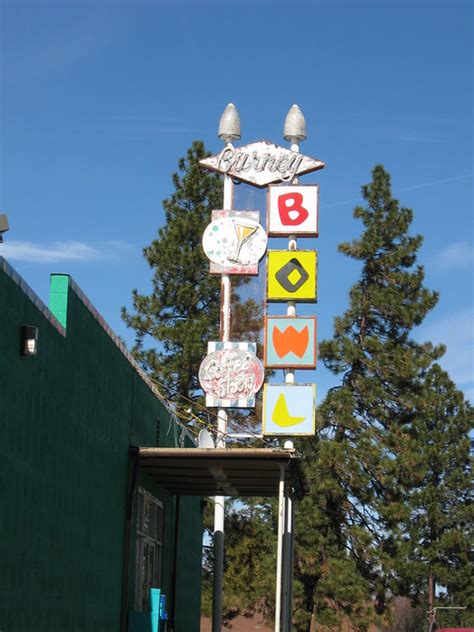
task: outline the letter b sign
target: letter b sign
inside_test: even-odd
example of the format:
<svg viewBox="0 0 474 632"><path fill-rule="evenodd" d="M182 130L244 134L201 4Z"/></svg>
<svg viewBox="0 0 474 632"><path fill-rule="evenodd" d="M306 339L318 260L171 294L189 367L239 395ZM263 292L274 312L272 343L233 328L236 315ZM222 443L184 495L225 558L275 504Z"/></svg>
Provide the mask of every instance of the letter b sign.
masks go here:
<svg viewBox="0 0 474 632"><path fill-rule="evenodd" d="M287 236L293 234L308 236L318 236L318 221L319 185L312 185L278 186L274 185L269 187L267 205L267 231L270 236Z"/></svg>

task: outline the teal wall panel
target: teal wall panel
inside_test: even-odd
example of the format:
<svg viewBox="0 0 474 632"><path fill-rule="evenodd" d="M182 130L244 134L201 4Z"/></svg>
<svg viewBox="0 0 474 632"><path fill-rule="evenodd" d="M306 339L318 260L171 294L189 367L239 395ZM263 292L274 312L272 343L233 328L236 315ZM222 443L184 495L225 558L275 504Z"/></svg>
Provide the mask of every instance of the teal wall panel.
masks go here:
<svg viewBox="0 0 474 632"><path fill-rule="evenodd" d="M176 629L188 632L200 632L200 617L196 618L195 613L200 611L201 594L200 590L201 572L201 558L196 558L195 551L202 548L202 528L195 529L195 525L202 525L202 504L200 498L183 496L180 501L179 536L177 564L177 571L178 575L176 600L177 604L176 613ZM185 608L178 606L181 604L186 604Z"/></svg>
<svg viewBox="0 0 474 632"><path fill-rule="evenodd" d="M131 467L129 445L174 445L177 432L168 412L91 310L78 289L67 276L54 277L51 307L59 323L0 257L0 629L4 632L97 632L118 632L120 624L123 554L127 497ZM198 499L188 499L181 530L178 558L184 569L178 573L178 611L188 609L192 620L199 622L199 574L187 570L190 557L200 566L201 513ZM164 588L170 595L174 539L175 499L140 475L139 482L165 503ZM39 327L38 356L25 358L20 352L20 327L27 324ZM130 551L129 608L133 606L135 551L133 537ZM176 632L192 632L198 629L187 621L177 622Z"/></svg>

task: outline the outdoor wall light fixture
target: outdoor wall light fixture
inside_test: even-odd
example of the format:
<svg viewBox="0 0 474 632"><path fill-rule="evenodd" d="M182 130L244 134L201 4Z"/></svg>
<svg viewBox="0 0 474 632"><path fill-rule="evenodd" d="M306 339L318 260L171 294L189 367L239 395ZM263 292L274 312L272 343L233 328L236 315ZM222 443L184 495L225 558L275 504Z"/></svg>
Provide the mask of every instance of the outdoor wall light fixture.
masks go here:
<svg viewBox="0 0 474 632"><path fill-rule="evenodd" d="M21 327L22 354L25 356L32 356L37 355L38 339L38 329L36 326L26 325Z"/></svg>
<svg viewBox="0 0 474 632"><path fill-rule="evenodd" d="M3 241L3 233L4 233L9 230L8 218L6 214L0 214L0 243L4 242Z"/></svg>

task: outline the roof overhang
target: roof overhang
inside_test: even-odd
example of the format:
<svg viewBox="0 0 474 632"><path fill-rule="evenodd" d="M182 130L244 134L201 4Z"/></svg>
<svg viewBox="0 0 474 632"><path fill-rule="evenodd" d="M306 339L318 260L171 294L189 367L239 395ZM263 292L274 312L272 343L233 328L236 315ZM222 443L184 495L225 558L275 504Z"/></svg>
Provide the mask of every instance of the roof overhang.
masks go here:
<svg viewBox="0 0 474 632"><path fill-rule="evenodd" d="M270 497L278 495L280 475L282 471L290 494L300 498L310 490L302 466L302 460L295 450L259 448L216 448L212 449L196 448L151 448L141 447L132 449L137 458L140 469L146 473L156 482L172 494L198 496L225 496L246 497L255 496Z"/></svg>

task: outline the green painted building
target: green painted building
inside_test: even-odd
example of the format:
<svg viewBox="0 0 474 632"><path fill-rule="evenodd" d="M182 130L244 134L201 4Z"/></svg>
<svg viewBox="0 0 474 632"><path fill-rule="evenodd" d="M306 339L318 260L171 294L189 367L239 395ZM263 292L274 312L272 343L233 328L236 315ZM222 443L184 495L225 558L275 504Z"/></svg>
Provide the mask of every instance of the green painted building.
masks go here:
<svg viewBox="0 0 474 632"><path fill-rule="evenodd" d="M0 256L0 632L132 632L149 629L149 586L160 587L167 597L168 631L191 632L199 631L202 506L200 497L172 496L152 482L134 463L133 446L192 447L192 441L120 342L69 275L51 275L50 307L45 306L11 266ZM25 355L25 335L37 332L37 355Z"/></svg>

